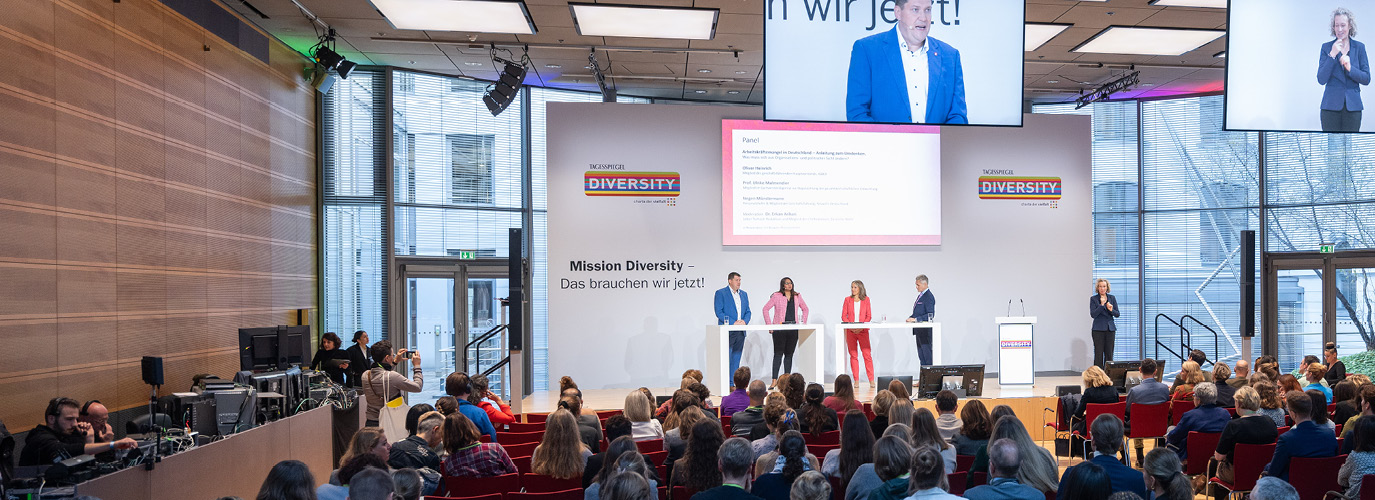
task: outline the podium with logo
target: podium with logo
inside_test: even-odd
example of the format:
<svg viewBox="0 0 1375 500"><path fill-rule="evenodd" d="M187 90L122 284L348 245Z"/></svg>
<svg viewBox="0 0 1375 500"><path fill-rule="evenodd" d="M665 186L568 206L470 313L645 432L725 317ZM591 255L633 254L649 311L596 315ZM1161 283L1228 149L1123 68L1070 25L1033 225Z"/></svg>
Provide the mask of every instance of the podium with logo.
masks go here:
<svg viewBox="0 0 1375 500"><path fill-rule="evenodd" d="M998 333L999 370L999 385L1030 385L1034 383L1035 374L1034 365L1034 328L1037 318L1033 316L1019 316L1015 317L995 317Z"/></svg>

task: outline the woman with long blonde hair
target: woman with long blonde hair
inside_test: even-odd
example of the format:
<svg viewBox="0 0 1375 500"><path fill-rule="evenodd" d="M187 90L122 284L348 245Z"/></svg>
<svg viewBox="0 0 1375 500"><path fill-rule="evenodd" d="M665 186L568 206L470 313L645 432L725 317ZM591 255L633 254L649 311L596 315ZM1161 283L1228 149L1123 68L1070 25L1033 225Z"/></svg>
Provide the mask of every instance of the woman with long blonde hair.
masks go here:
<svg viewBox="0 0 1375 500"><path fill-rule="evenodd" d="M1206 381L1199 364L1191 360L1183 362L1181 373L1176 377L1180 380L1171 398L1172 401L1190 401L1193 397L1194 387L1198 384Z"/></svg>
<svg viewBox="0 0 1375 500"><path fill-rule="evenodd" d="M531 461L532 470L534 473L561 479L581 479L587 459L593 453L582 443L576 418L568 410L559 409L548 416L542 442L534 449Z"/></svg>

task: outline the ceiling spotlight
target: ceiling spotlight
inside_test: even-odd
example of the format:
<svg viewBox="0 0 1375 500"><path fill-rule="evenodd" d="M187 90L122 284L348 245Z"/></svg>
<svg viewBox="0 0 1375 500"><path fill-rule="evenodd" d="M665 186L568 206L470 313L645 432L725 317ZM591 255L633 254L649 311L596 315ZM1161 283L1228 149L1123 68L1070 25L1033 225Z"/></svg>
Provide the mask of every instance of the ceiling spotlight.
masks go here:
<svg viewBox="0 0 1375 500"><path fill-rule="evenodd" d="M327 46L323 45L324 41L321 41L322 45L314 50L313 59L319 64L328 70L332 70L337 68L339 64L345 60L345 58Z"/></svg>

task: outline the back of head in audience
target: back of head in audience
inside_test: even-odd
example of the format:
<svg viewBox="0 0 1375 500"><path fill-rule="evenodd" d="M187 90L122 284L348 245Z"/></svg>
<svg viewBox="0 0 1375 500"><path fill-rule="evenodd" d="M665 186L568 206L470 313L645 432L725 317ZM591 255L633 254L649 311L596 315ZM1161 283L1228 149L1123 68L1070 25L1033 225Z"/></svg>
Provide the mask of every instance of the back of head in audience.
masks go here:
<svg viewBox="0 0 1375 500"><path fill-rule="evenodd" d="M395 490L395 484L390 474L384 469L369 467L355 475L349 483L348 500L392 500Z"/></svg>
<svg viewBox="0 0 1375 500"><path fill-rule="evenodd" d="M761 380L753 380L748 383L747 395L749 396L751 406L761 406L763 403L768 393L767 385Z"/></svg>
<svg viewBox="0 0 1375 500"><path fill-rule="evenodd" d="M1148 489L1164 493L1155 497L1162 500L1192 500L1194 493L1190 478L1183 473L1182 466L1177 454L1173 450L1163 447L1158 447L1147 453L1144 459L1144 468Z"/></svg>
<svg viewBox="0 0 1375 500"><path fill-rule="evenodd" d="M901 423L894 423L886 427L881 437L893 436L901 439L910 447L912 432L910 425Z"/></svg>
<svg viewBox="0 0 1375 500"><path fill-rule="evenodd" d="M860 410L850 410L846 412L840 435L840 450L837 456L842 485L848 485L849 481L859 466L873 461L873 446L876 440L872 432L869 422Z"/></svg>
<svg viewBox="0 0 1375 500"><path fill-rule="evenodd" d="M1263 476L1256 483L1249 496L1250 500L1300 500L1298 493L1294 487L1287 482L1277 477Z"/></svg>
<svg viewBox="0 0 1375 500"><path fill-rule="evenodd" d="M341 463L336 475L340 485L348 486L354 476L365 469L370 468L376 468L384 470L390 470L386 461L372 454L364 454L355 457L348 461Z"/></svg>
<svg viewBox="0 0 1375 500"><path fill-rule="evenodd" d="M887 416L892 404L897 399L893 392L887 389L882 389L876 394L871 406L871 411L877 416Z"/></svg>
<svg viewBox="0 0 1375 500"><path fill-rule="evenodd" d="M599 494L599 500L644 500L656 498L647 480L643 475L632 472L619 472L601 483Z"/></svg>
<svg viewBox="0 0 1375 500"><path fill-rule="evenodd" d="M1301 391L1289 391L1285 396L1286 408L1296 424L1302 420L1309 420L1312 416L1314 409L1313 402L1309 395Z"/></svg>
<svg viewBox="0 0 1375 500"><path fill-rule="evenodd" d="M1343 380L1332 387L1333 395L1333 399L1332 403L1354 400L1357 398L1357 388L1356 384L1348 380Z"/></svg>
<svg viewBox="0 0 1375 500"><path fill-rule="evenodd" d="M877 476L885 482L901 476L908 473L912 459L912 449L904 438L894 435L888 435L886 430L885 435L877 440L874 450L874 469ZM894 429L890 425L889 430Z"/></svg>
<svg viewBox="0 0 1375 500"><path fill-rule="evenodd" d="M787 385L780 390L785 397L788 404L791 408L796 409L800 408L805 401L805 392L806 384L805 379L801 373L795 373L786 378Z"/></svg>
<svg viewBox="0 0 1375 500"><path fill-rule="evenodd" d="M1066 471L1065 476L1058 492L1058 498L1066 500L1095 500L1108 497L1111 493L1111 485L1109 477L1105 469L1101 466L1091 461L1084 461Z"/></svg>
<svg viewBox="0 0 1375 500"><path fill-rule="evenodd" d="M927 408L917 410L912 421L912 444L913 448L932 447L938 452L950 447L941 435L934 416Z"/></svg>
<svg viewBox="0 0 1375 500"><path fill-rule="evenodd" d="M647 422L652 418L653 414L652 402L646 399L643 393L637 390L633 390L626 395L623 408L623 415L633 422Z"/></svg>
<svg viewBox="0 0 1375 500"><path fill-rule="evenodd" d="M1214 383L1225 383L1231 376L1231 371L1225 363L1219 363L1214 364L1212 374Z"/></svg>
<svg viewBox="0 0 1375 500"><path fill-rule="evenodd" d="M935 397L936 406L937 410L943 414L953 413L956 411L958 398L956 394L949 390L940 390Z"/></svg>
<svg viewBox="0 0 1375 500"><path fill-rule="evenodd" d="M1016 478L1021 461L1016 442L1007 438L1002 438L989 443L987 450L989 465L989 472L993 477Z"/></svg>
<svg viewBox="0 0 1375 500"><path fill-rule="evenodd" d="M988 439L991 428L990 416L984 405L981 401L976 399L968 401L960 412L960 417L962 424L961 434L972 440L984 440Z"/></svg>
<svg viewBox="0 0 1375 500"><path fill-rule="evenodd" d="M896 399L889 408L888 415L890 425L893 424L905 424L911 426L913 421L915 410L911 401L906 399Z"/></svg>
<svg viewBox="0 0 1375 500"><path fill-rule="evenodd" d="M633 435L633 425L631 420L624 415L614 415L609 417L602 423L605 439L611 441L623 436L629 436Z"/></svg>
<svg viewBox="0 0 1375 500"><path fill-rule="evenodd" d="M451 414L457 411L458 405L457 399L452 396L445 395L441 397L436 401L435 406L437 411L446 416Z"/></svg>
<svg viewBox="0 0 1375 500"><path fill-rule="evenodd" d="M1109 496L1107 500L1145 500L1139 495L1134 492L1130 491L1118 491Z"/></svg>
<svg viewBox="0 0 1375 500"><path fill-rule="evenodd" d="M1215 384L1211 382L1198 383L1194 388L1194 397L1198 406L1212 405L1216 404L1217 396L1217 388Z"/></svg>
<svg viewBox="0 0 1375 500"><path fill-rule="evenodd" d="M820 435L826 430L825 426L830 422L828 408L822 405L824 398L824 387L819 384L813 383L808 385L805 391L805 411L802 417L806 422L809 428L810 433L814 435Z"/></svg>
<svg viewBox="0 0 1375 500"><path fill-rule="evenodd" d="M1273 382L1267 381L1259 381L1253 387L1260 398L1261 408L1266 409L1276 409L1284 407L1283 395L1278 391L1276 386Z"/></svg>
<svg viewBox="0 0 1375 500"><path fill-rule="evenodd" d="M425 403L421 403L413 406L408 410L404 426L407 431L409 436L415 436L418 432L419 417L425 414L437 410L432 406Z"/></svg>
<svg viewBox="0 0 1375 500"><path fill-rule="evenodd" d="M392 472L392 477L395 487L395 492L399 500L418 500L422 495L422 491L424 484L423 479L419 472L414 469L407 468L397 470Z"/></svg>
<svg viewBox="0 0 1375 500"><path fill-rule="evenodd" d="M472 391L471 381L468 375L463 372L453 372L446 377L445 386L446 394L454 397L460 400L466 399Z"/></svg>
<svg viewBox="0 0 1375 500"><path fill-rule="evenodd" d="M723 428L716 420L703 418L693 424L685 455L674 464L683 464L686 468L684 485L691 490L702 491L722 485L722 476L718 467L718 451L724 440Z"/></svg>
<svg viewBox="0 0 1375 500"><path fill-rule="evenodd" d="M442 427L444 447L449 454L455 454L460 450L480 441L480 436L475 424L459 411L446 416Z"/></svg>
<svg viewBox="0 0 1375 500"><path fill-rule="evenodd" d="M1354 442L1353 449L1357 452L1375 452L1375 417L1366 416L1357 419L1353 426L1351 438Z"/></svg>
<svg viewBox="0 0 1375 500"><path fill-rule="evenodd" d="M691 392L698 398L699 404L704 404L710 396L709 388L704 384L697 382L690 385L687 389Z"/></svg>
<svg viewBox="0 0 1375 500"><path fill-rule="evenodd" d="M1155 360L1148 358L1141 360L1141 362L1139 370L1143 378L1147 378L1154 377L1157 371L1157 365Z"/></svg>
<svg viewBox="0 0 1375 500"><path fill-rule="evenodd" d="M915 448L912 453L908 492L910 493L935 488L941 485L942 480L946 478L944 460L937 450L927 446Z"/></svg>
<svg viewBox="0 0 1375 500"><path fill-rule="evenodd" d="M585 463L581 453L585 448L581 440L576 418L567 409L559 409L548 415L546 423L546 429L541 442L532 455L532 469L535 473L562 479L581 477Z"/></svg>
<svg viewBox="0 0 1375 500"><path fill-rule="evenodd" d="M887 390L893 394L896 399L910 399L910 389L908 385L900 380L895 378L888 385Z"/></svg>
<svg viewBox="0 0 1375 500"><path fill-rule="evenodd" d="M1326 425L1329 419L1327 411L1327 398L1324 393L1316 389L1310 389L1304 392L1312 401L1312 409L1310 416L1314 423L1321 425Z"/></svg>
<svg viewBox="0 0 1375 500"><path fill-rule="evenodd" d="M1310 383L1317 383L1325 377L1327 371L1327 367L1321 363L1312 363L1307 366L1306 375L1307 381Z"/></svg>
<svg viewBox="0 0 1375 500"><path fill-rule="evenodd" d="M1247 386L1243 386L1234 393L1235 405L1238 411L1245 410L1251 413L1259 411L1261 402L1258 393L1254 388Z"/></svg>
<svg viewBox="0 0 1375 500"><path fill-rule="evenodd" d="M752 376L750 368L747 366L740 366L735 372L732 377L733 385L737 390L746 388L749 383Z"/></svg>
<svg viewBox="0 0 1375 500"><path fill-rule="evenodd" d="M789 500L829 500L831 497L831 486L828 480L820 472L814 471L807 471L800 475L793 483L790 491Z"/></svg>
<svg viewBox="0 0 1375 500"><path fill-rule="evenodd" d="M1016 418L1015 413L1011 407L1007 405L996 405L989 413L990 431L993 424L995 424L1000 419L1005 416L1010 416Z"/></svg>
<svg viewBox="0 0 1375 500"><path fill-rule="evenodd" d="M704 375L702 371L698 369L688 369L682 374L682 378L686 379L690 378L699 383L704 380Z"/></svg>
<svg viewBox="0 0 1375 500"><path fill-rule="evenodd" d="M593 480L593 482L599 482L615 473L617 467L616 462L622 454L629 452L634 452L638 454L638 449L632 437L628 436L620 436L611 441L608 445L603 460L602 467Z"/></svg>
<svg viewBox="0 0 1375 500"><path fill-rule="evenodd" d="M1101 414L1091 424L1090 434L1094 436L1092 443L1095 450L1106 455L1115 455L1122 447L1124 430L1122 421L1113 414Z"/></svg>
<svg viewBox="0 0 1375 500"><path fill-rule="evenodd" d="M256 500L316 500L316 486L314 478L308 467L302 462L295 460L284 460L273 466L263 483L257 495Z"/></svg>
<svg viewBox="0 0 1375 500"><path fill-rule="evenodd" d="M783 476L788 482L792 482L802 473L807 462L806 456L807 452L805 440L799 431L791 430L784 433L779 443L778 448L779 457L783 458L784 464L782 471Z"/></svg>
<svg viewBox="0 0 1375 500"><path fill-rule="evenodd" d="M1206 361L1206 353L1200 350L1196 349L1190 352L1189 356L1191 361L1193 361L1201 367Z"/></svg>
<svg viewBox="0 0 1375 500"><path fill-rule="evenodd" d="M1095 365L1085 370L1082 374L1083 384L1085 388L1099 387L1112 385L1112 382L1103 369Z"/></svg>
<svg viewBox="0 0 1375 500"><path fill-rule="evenodd" d="M718 466L724 481L729 481L742 486L750 477L755 457L750 441L740 437L733 437L725 441L718 452Z"/></svg>

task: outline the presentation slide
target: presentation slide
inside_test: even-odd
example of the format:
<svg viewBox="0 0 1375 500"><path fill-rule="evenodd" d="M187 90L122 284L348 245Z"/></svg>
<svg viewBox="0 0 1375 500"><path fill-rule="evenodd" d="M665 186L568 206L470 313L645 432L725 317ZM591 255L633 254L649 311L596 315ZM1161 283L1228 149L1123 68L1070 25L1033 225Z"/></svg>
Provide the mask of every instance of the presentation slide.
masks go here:
<svg viewBox="0 0 1375 500"><path fill-rule="evenodd" d="M1228 44L1226 56L1225 128L1229 130L1328 132L1375 132L1375 120L1362 120L1363 100L1371 82L1371 65L1367 47L1358 33L1356 19L1375 19L1375 0L1306 0L1302 2L1287 0L1247 0L1230 2L1228 13ZM1282 27L1276 29L1276 20L1282 20Z"/></svg>
<svg viewBox="0 0 1375 500"><path fill-rule="evenodd" d="M1021 126L1022 118L1025 0L906 0L770 0L765 4L764 83L765 120L801 121L998 125Z"/></svg>
<svg viewBox="0 0 1375 500"><path fill-rule="evenodd" d="M723 175L723 245L940 245L941 239L940 138L938 126L914 126L769 122L753 120L722 120Z"/></svg>

